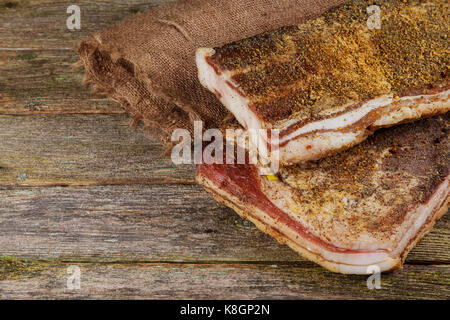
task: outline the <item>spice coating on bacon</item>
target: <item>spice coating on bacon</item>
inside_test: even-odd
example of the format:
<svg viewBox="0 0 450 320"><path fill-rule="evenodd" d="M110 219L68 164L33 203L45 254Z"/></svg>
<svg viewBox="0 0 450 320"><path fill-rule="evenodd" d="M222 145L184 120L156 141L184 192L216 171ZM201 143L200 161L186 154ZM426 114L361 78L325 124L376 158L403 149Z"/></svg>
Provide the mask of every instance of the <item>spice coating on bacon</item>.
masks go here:
<svg viewBox="0 0 450 320"><path fill-rule="evenodd" d="M383 271L401 267L406 255L431 228L436 220L448 210L450 195L450 141L449 137L450 115L444 115L379 131L358 146L339 154L318 161L282 169L279 182L258 175L255 167L251 165L199 165L196 179L221 202L233 208L242 216L252 221L263 231L272 235L281 242L285 243L304 256L335 272L350 273L367 273L367 266L375 264Z"/></svg>
<svg viewBox="0 0 450 320"><path fill-rule="evenodd" d="M250 102L255 111L264 121L275 123L292 115L308 118L316 118L338 111L339 106L356 101L362 101L393 92L399 95L406 94L411 90L418 89L443 82L448 74L449 61L448 43L449 26L448 19L448 2L439 0L422 3L410 1L407 5L400 1L379 1L381 20L381 29L368 29L366 24L368 17L366 10L370 2L365 1L353 1L337 9L333 9L322 17L299 26L287 27L216 49L215 55L209 57L209 61L221 70L231 71L233 82L238 85L239 90Z"/></svg>
<svg viewBox="0 0 450 320"><path fill-rule="evenodd" d="M397 126L379 131L360 144L344 152L315 161L293 166L281 168L279 174L283 182L294 190L293 199L284 199L281 194L277 201L302 217L304 222L317 233L327 234L329 239L336 243L347 246L355 246L355 243L369 238L372 246L376 243L385 244L387 239L394 240L399 233L403 223L408 219L408 213L416 207L418 203L426 203L436 188L449 175L450 165L450 114L441 116L409 124ZM342 227L347 230L344 238L339 231Z"/></svg>
<svg viewBox="0 0 450 320"><path fill-rule="evenodd" d="M448 2L443 0L413 1L368 1L356 0L329 11L320 17L297 26L286 27L221 47L212 49L199 49L197 54L200 82L215 94L246 129L273 128L281 130L280 136L285 137L309 124L310 128L300 134L321 134L323 130L341 132L340 141L327 139L322 143L311 138L316 147L307 148L308 144L298 140L287 149L287 144L299 138L300 133L285 139L281 148L281 163L288 164L319 158L330 152L348 148L360 142L378 126L377 121L386 126L450 111L450 83L448 79L450 60L449 44ZM369 29L367 7L374 4L380 7L381 29ZM341 116L352 113L351 121ZM342 131L352 132L343 137ZM409 107L400 107L407 102Z"/></svg>

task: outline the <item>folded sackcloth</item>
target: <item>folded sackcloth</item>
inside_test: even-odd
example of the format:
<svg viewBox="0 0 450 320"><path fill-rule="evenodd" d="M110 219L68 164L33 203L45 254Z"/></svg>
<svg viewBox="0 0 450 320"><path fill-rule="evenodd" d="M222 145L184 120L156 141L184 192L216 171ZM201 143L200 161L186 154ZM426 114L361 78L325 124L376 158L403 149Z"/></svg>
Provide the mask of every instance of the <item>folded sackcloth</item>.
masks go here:
<svg viewBox="0 0 450 320"><path fill-rule="evenodd" d="M226 110L212 93L202 87L198 80L195 62L195 50L199 47L215 47L283 26L297 24L319 15L328 9L343 2L342 0L183 0L164 5L92 36L80 43L77 50L80 56L79 65L85 65L85 83L93 83L95 90L105 93L111 98L119 102L132 116L132 124L142 120L145 127L156 130L165 144L170 146L170 138L174 129L181 128L193 132L193 121L202 119L205 128L218 127L227 114Z"/></svg>

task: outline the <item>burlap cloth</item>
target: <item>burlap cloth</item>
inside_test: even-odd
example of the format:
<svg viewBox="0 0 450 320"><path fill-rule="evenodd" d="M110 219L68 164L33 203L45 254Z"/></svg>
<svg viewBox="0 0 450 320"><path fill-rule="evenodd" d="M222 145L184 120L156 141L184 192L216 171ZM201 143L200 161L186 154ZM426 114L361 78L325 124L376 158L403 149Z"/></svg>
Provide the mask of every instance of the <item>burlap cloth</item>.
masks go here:
<svg viewBox="0 0 450 320"><path fill-rule="evenodd" d="M219 46L286 25L298 24L308 19L319 15L328 9L343 2L343 0L182 0L161 6L92 36L79 44L80 65L85 65L85 83L94 83L94 89L103 92L121 104L132 116L132 122L142 121L146 127L157 130L163 142L170 146L170 135L175 128L183 128L193 131L193 120L203 120L205 128L219 127L227 112L214 95L202 87L198 81L195 63L195 50L199 47L212 47Z"/></svg>

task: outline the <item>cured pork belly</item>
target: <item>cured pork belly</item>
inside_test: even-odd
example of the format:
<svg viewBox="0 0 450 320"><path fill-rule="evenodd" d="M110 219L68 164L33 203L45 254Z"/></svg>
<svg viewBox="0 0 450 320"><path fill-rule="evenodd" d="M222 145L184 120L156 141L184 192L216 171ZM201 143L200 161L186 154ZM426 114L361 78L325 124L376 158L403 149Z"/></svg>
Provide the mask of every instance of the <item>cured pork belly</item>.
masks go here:
<svg viewBox="0 0 450 320"><path fill-rule="evenodd" d="M339 154L281 169L277 179L260 176L255 165L235 165L203 164L198 166L196 178L218 201L234 209L240 216L249 220L262 230L305 257L334 272L357 274L371 273L369 266L377 265L383 272L401 267L408 253L432 227L436 220L448 210L450 195L450 142L449 138L450 118L448 114L386 129L381 129L362 143Z"/></svg>
<svg viewBox="0 0 450 320"><path fill-rule="evenodd" d="M412 1L390 1L375 1L379 5L381 21L380 29L369 29L367 25L371 15L366 12L373 1L351 1L299 26L286 27L218 48L202 48L197 51L196 58L200 82L214 93L245 129L279 129L279 138L272 138L263 131L259 138L264 142L253 141L266 155L268 151L279 149L280 165L287 165L321 158L329 153L346 149L362 141L376 129L450 111L450 86L448 78L450 61L449 43L448 2L444 0Z"/></svg>

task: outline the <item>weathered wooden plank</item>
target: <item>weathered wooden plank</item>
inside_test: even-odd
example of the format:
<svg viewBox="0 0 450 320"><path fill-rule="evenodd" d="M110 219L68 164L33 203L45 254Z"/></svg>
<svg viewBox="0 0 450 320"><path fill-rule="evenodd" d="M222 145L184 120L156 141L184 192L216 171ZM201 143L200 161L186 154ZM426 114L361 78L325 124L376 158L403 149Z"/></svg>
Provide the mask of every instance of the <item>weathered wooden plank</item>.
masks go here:
<svg viewBox="0 0 450 320"><path fill-rule="evenodd" d="M81 30L71 31L66 28L67 7L73 3L69 1L14 1L0 1L0 114L78 113L116 113L123 112L118 104L98 96L81 86L81 82L83 71L72 72L71 65L79 59L73 50L80 39L109 26L119 23L125 19L170 1L166 0L141 1L137 0L124 2L116 0L91 2L87 1L77 1L81 9L82 26Z"/></svg>
<svg viewBox="0 0 450 320"><path fill-rule="evenodd" d="M22 1L16 0L0 1L0 50L10 48L51 49L64 49L68 50L74 47L79 40L109 26L117 24L129 17L146 11L163 3L170 2L170 0L133 0L125 1L117 0L97 1L93 2L86 0L74 1L34 0ZM81 10L81 29L72 31L67 28L66 21L69 16L66 12L68 5L77 4Z"/></svg>
<svg viewBox="0 0 450 320"><path fill-rule="evenodd" d="M231 210L216 203L199 185L131 185L120 186L64 187L38 188L11 187L0 189L0 256L31 257L41 259L56 259L86 261L151 261L264 262L295 262L304 260L286 246L279 245L275 240L257 230L252 224L241 219ZM408 263L450 263L450 219L446 214L437 224L434 229L408 257Z"/></svg>
<svg viewBox="0 0 450 320"><path fill-rule="evenodd" d="M81 9L82 25L81 30L71 31L66 28L67 7L73 3L69 1L47 1L4 1L0 3L0 114L74 113L116 113L123 112L116 103L97 96L81 85L83 71L72 72L71 65L79 59L73 50L79 40L97 31L120 22L128 17L138 14L168 1L169 0L137 1L98 1L94 4L88 1L77 1Z"/></svg>
<svg viewBox="0 0 450 320"><path fill-rule="evenodd" d="M124 113L118 104L105 98L97 95L87 88L82 86L83 70L72 71L72 65L78 58L74 52L68 51L50 51L0 51L0 114L26 114L79 113Z"/></svg>
<svg viewBox="0 0 450 320"><path fill-rule="evenodd" d="M150 183L168 183L172 182L193 183L194 169L191 165L175 166L170 159L162 156L165 150L158 139L130 127L126 115L52 115L30 116L0 116L0 185L70 185Z"/></svg>
<svg viewBox="0 0 450 320"><path fill-rule="evenodd" d="M72 264L63 264L55 262L43 263L44 262L0 260L0 295L0 299L37 298L82 298L133 299L350 299L450 299L450 265L435 266L407 265L403 270L381 275L381 289L371 291L367 287L367 276L353 276L333 274L321 268L309 265L215 264L77 264L81 271L80 290L67 288L67 268Z"/></svg>

